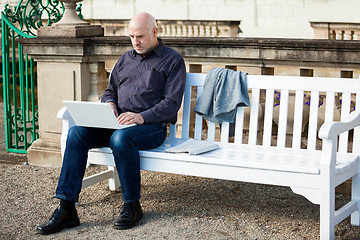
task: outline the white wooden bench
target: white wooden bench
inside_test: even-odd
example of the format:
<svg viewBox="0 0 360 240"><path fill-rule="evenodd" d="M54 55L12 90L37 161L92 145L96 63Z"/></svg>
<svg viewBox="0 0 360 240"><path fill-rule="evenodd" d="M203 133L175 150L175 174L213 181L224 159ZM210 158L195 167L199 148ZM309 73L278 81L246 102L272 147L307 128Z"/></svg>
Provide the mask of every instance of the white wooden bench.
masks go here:
<svg viewBox="0 0 360 240"><path fill-rule="evenodd" d="M294 192L302 195L315 204L320 204L320 233L321 239L334 239L334 227L351 214L351 224L359 226L360 222L360 178L359 174L360 134L360 107L355 111L351 111L352 106L352 100L360 104L360 79L354 79L248 75L248 87L251 94L250 119L244 121L244 108L238 108L236 118L234 138L229 138L229 123L222 123L220 137L215 137L220 128L211 122L205 124L201 116L195 116L194 139L213 141L219 138L220 149L199 155L165 153L164 149L178 144L189 138L190 127L191 98L196 93L200 96L206 74L187 73L187 78L183 106L181 137L176 138L176 125L169 126L169 136L162 146L152 150L140 152L141 158L141 169L145 170L212 178L291 187ZM119 183L110 148L102 148L90 150L88 164L98 164L108 166L108 170L83 180L83 188L109 178L110 190L119 187ZM352 178L352 200L340 209L335 212L335 187ZM63 119L62 150L64 150L68 129L74 124L64 107L58 114L58 118ZM303 120L304 92L311 95L309 122L305 138L302 125ZM278 124L274 125L274 90L281 93ZM318 132L318 114L323 107L325 111L325 122ZM336 108L340 106L341 122L332 122ZM292 142L287 143L287 125L293 125ZM244 135L243 126L245 121L249 121L248 139ZM319 107L320 96L325 96L324 104ZM350 128L355 130L351 133L353 142L348 140ZM355 143L351 151L347 151L350 142ZM207 139L203 139L204 127L207 132ZM289 103L290 96L294 96L294 103ZM322 138L322 147L316 146ZM306 148L302 147L303 141L307 142ZM288 112L294 112L294 116L288 116ZM258 129L262 130L262 134L258 135ZM335 103L340 96L341 102ZM272 130L277 125L277 131ZM259 96L266 93L266 97ZM295 119L289 124L290 119ZM258 107L264 105L264 109ZM264 120L258 121L259 117Z"/></svg>

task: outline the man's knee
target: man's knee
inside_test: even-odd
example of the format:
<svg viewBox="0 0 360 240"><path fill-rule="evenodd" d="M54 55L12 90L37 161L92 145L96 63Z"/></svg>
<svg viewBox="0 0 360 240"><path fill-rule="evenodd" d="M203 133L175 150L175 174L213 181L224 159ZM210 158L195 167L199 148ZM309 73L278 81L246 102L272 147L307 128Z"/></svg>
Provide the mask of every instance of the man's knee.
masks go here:
<svg viewBox="0 0 360 240"><path fill-rule="evenodd" d="M86 148L92 148L90 147L91 143L91 135L90 129L80 126L74 126L69 129L67 140L67 146L70 144L76 146L82 146Z"/></svg>
<svg viewBox="0 0 360 240"><path fill-rule="evenodd" d="M81 132L81 127L77 126L74 126L70 128L68 132L67 140L69 141L76 140L83 137L80 136L82 135Z"/></svg>
<svg viewBox="0 0 360 240"><path fill-rule="evenodd" d="M110 148L113 149L118 149L126 146L132 143L132 139L130 134L127 133L127 131L117 130L112 135L110 141Z"/></svg>

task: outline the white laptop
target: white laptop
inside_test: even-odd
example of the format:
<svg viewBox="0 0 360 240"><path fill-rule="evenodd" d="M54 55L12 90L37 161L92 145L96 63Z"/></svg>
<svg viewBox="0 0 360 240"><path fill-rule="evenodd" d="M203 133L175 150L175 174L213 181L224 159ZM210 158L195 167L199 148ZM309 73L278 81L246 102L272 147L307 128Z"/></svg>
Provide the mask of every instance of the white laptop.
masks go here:
<svg viewBox="0 0 360 240"><path fill-rule="evenodd" d="M108 103L95 102L75 101L62 101L67 108L76 125L81 126L103 128L120 129L136 125L137 124L126 125L122 125L118 122L116 117L113 112L113 111Z"/></svg>

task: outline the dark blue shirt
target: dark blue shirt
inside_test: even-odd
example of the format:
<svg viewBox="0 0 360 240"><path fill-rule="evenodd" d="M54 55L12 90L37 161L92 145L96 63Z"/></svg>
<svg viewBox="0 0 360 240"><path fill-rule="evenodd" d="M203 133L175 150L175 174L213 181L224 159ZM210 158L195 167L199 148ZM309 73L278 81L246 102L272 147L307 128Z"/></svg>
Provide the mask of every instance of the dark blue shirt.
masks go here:
<svg viewBox="0 0 360 240"><path fill-rule="evenodd" d="M114 67L111 74L109 83L101 100L103 102L112 102L117 103L118 113L131 112L140 113L144 119L144 123L168 122L175 123L177 119L177 112L180 108L185 85L186 71L184 61L181 55L169 47L165 46L159 37L159 44L148 54L144 57L140 55L134 50L129 51L122 55Z"/></svg>

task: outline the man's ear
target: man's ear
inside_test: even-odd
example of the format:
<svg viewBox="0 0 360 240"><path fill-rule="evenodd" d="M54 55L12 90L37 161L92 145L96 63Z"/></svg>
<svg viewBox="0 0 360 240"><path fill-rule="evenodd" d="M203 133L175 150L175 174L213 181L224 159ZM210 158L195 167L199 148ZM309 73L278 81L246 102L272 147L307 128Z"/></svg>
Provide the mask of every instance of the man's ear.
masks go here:
<svg viewBox="0 0 360 240"><path fill-rule="evenodd" d="M158 33L158 29L159 28L155 27L153 28L153 32L152 32L154 37L156 37Z"/></svg>

